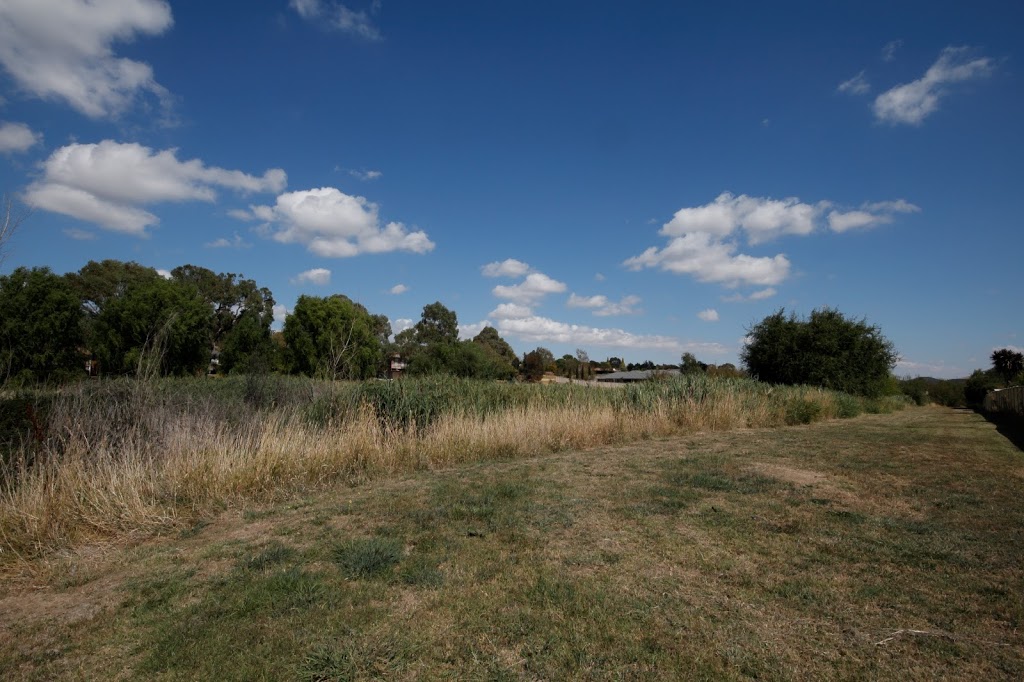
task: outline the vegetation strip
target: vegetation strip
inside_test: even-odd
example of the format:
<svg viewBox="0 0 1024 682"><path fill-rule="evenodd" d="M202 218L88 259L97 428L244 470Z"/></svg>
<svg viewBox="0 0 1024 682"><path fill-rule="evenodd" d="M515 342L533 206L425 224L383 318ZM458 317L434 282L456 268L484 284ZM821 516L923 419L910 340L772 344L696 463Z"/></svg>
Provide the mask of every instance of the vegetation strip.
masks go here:
<svg viewBox="0 0 1024 682"><path fill-rule="evenodd" d="M111 545L48 557L30 585L9 581L0 593L0 668L12 679L431 679L1016 679L1024 675L1024 574L1020 566L1024 505L1019 494L1023 454L976 414L939 408L912 408L901 412L794 428L706 433L505 462L480 463L282 499L272 504L214 514L183 532L122 549Z"/></svg>
<svg viewBox="0 0 1024 682"><path fill-rule="evenodd" d="M0 477L0 563L22 561L93 538L158 532L171 526L187 527L206 514L230 504L273 499L293 492L462 463L521 457L698 431L781 426L892 409L905 403L895 399L866 400L831 391L801 387L774 387L752 381L692 375L628 386L616 391L573 385L544 386L437 377L393 382L334 383L269 375L251 375L217 381L179 380L104 382L24 395L6 403L10 428L0 439L4 459ZM31 416L30 429L19 417Z"/></svg>

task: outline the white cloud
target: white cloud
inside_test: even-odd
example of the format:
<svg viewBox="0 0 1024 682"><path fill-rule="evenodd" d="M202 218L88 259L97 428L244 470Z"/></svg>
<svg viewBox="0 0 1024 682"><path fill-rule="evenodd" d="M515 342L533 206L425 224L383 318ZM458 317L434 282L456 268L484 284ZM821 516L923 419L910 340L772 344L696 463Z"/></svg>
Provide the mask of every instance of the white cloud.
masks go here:
<svg viewBox="0 0 1024 682"><path fill-rule="evenodd" d="M374 170L348 170L350 175L364 181L369 181L379 179L384 174L380 171Z"/></svg>
<svg viewBox="0 0 1024 682"><path fill-rule="evenodd" d="M166 279L172 279L171 271L164 269L157 269L157 273L162 277Z"/></svg>
<svg viewBox="0 0 1024 682"><path fill-rule="evenodd" d="M882 60L888 62L894 61L896 51L903 45L903 41L899 39L888 42L882 49L881 54Z"/></svg>
<svg viewBox="0 0 1024 682"><path fill-rule="evenodd" d="M814 231L814 219L823 206L804 203L795 198L777 199L733 195L729 192L723 192L711 203L699 207L679 209L671 220L662 227L660 234L671 237L697 232L719 237L725 237L740 229L746 232L748 241L753 244L760 243L785 234L805 235Z"/></svg>
<svg viewBox="0 0 1024 682"><path fill-rule="evenodd" d="M3 122L0 126L0 153L24 152L42 141L42 135L33 131L25 123L11 122Z"/></svg>
<svg viewBox="0 0 1024 682"><path fill-rule="evenodd" d="M843 82L838 86L837 91L857 95L865 94L869 92L871 87L865 76L865 72L863 70L851 78Z"/></svg>
<svg viewBox="0 0 1024 682"><path fill-rule="evenodd" d="M379 30L373 23L369 15L364 11L353 11L344 4L327 0L291 0L290 5L302 18L334 30L359 36L368 40L381 40L381 35Z"/></svg>
<svg viewBox="0 0 1024 682"><path fill-rule="evenodd" d="M397 284L389 290L390 294L395 295L400 295L406 293L409 289L409 287L403 284Z"/></svg>
<svg viewBox="0 0 1024 682"><path fill-rule="evenodd" d="M492 292L496 297L510 300L521 305L529 305L533 304L548 294L561 293L565 292L567 288L566 284L555 280L542 273L535 272L528 275L520 284L507 286L499 285L493 288Z"/></svg>
<svg viewBox="0 0 1024 682"><path fill-rule="evenodd" d="M286 183L286 174L281 169L269 169L261 178L238 171L207 166L198 159L178 161L175 148L158 152L134 143L120 143L107 140L96 144L72 144L55 150L43 164L43 178L28 187L24 200L32 206L94 223L111 230L144 236L146 228L159 222L158 218L141 206L163 202L199 200L211 202L216 199L216 186L243 192L281 191Z"/></svg>
<svg viewBox="0 0 1024 682"><path fill-rule="evenodd" d="M702 320L708 322L717 322L719 319L719 315L716 309L708 309L704 310L697 313L697 317Z"/></svg>
<svg viewBox="0 0 1024 682"><path fill-rule="evenodd" d="M238 249L249 248L253 245L246 241L236 232L231 239L225 238L219 238L213 241L204 244L205 247L210 248L234 248Z"/></svg>
<svg viewBox="0 0 1024 682"><path fill-rule="evenodd" d="M505 277L516 278L524 276L532 272L532 268L527 264L512 258L499 262L493 262L481 267L482 274L487 277Z"/></svg>
<svg viewBox="0 0 1024 682"><path fill-rule="evenodd" d="M489 317L497 319L518 319L530 317L534 314L531 307L512 303L502 303L489 313Z"/></svg>
<svg viewBox="0 0 1024 682"><path fill-rule="evenodd" d="M605 281L605 277L606 276L599 272L595 274L594 279L599 282Z"/></svg>
<svg viewBox="0 0 1024 682"><path fill-rule="evenodd" d="M279 330L283 325L287 316L292 312L287 309L285 305L281 304L275 304L273 307L273 326Z"/></svg>
<svg viewBox="0 0 1024 682"><path fill-rule="evenodd" d="M769 287L779 284L790 275L790 262L784 254L761 257L738 253L739 245L737 237L744 237L748 244L755 245L783 235L806 236L821 229L825 212L836 206L831 202L805 203L796 198L777 199L739 195L723 192L710 204L680 209L658 232L670 239L664 248L653 247L623 262L626 267L637 270L647 267L656 267L675 273L693 275L698 281L719 283L731 287L746 285ZM827 221L834 232L856 227L891 221L894 213L918 211L917 207L903 200L863 204L858 212L834 208Z"/></svg>
<svg viewBox="0 0 1024 682"><path fill-rule="evenodd" d="M326 285L330 282L331 274L330 270L323 268L314 268L300 273L290 281L294 284L298 284L309 283L320 286Z"/></svg>
<svg viewBox="0 0 1024 682"><path fill-rule="evenodd" d="M918 125L938 108L940 99L948 93L947 85L988 76L992 70L992 60L986 57L971 59L967 48L946 47L941 53L938 59L920 79L897 86L879 95L875 100L873 109L877 119L892 124L904 124Z"/></svg>
<svg viewBox="0 0 1024 682"><path fill-rule="evenodd" d="M363 197L347 195L332 186L286 193L278 196L274 206L251 206L248 218L261 220L279 226L276 231L270 229L273 239L283 243L300 243L319 256L340 258L369 253L383 253L395 251L405 251L422 254L431 251L435 246L425 232L419 230L411 232L402 223L391 222L381 227L378 214L378 206Z"/></svg>
<svg viewBox="0 0 1024 682"><path fill-rule="evenodd" d="M671 240L664 249L652 247L641 254L626 260L624 265L634 270L650 267L657 267L678 274L689 274L704 282L721 283L727 286L752 285L766 286L779 284L789 276L790 262L783 254L772 257L755 257L743 254L736 255L737 244L715 240L711 235L695 232Z"/></svg>
<svg viewBox="0 0 1024 682"><path fill-rule="evenodd" d="M599 328L565 323L542 317L535 316L525 318L505 319L497 321L497 328L500 334L514 336L528 343L559 343L578 346L602 346L606 347L678 350L683 346L676 338L664 336L637 335L621 329Z"/></svg>
<svg viewBox="0 0 1024 682"><path fill-rule="evenodd" d="M77 228L67 228L61 231L72 239L82 241L95 240L96 236L95 233Z"/></svg>
<svg viewBox="0 0 1024 682"><path fill-rule="evenodd" d="M567 303L568 307L578 307L594 309L593 314L597 316L610 316L635 314L640 312L634 307L641 302L640 297L633 295L624 296L619 302L612 301L603 295L585 297L572 293Z"/></svg>
<svg viewBox="0 0 1024 682"><path fill-rule="evenodd" d="M863 205L860 209L848 211L831 210L828 215L829 228L835 232L843 232L853 229L872 227L878 225L892 223L896 213L910 213L919 212L920 208L903 200L869 203Z"/></svg>
<svg viewBox="0 0 1024 682"><path fill-rule="evenodd" d="M165 103L168 99L168 92L155 81L152 69L148 64L116 56L113 49L114 42L130 42L140 35L158 35L169 29L173 22L169 4L161 0L6 0L0 6L0 62L22 90L43 99L62 100L80 112L92 118L116 116L126 110L141 93L149 93Z"/></svg>
<svg viewBox="0 0 1024 682"><path fill-rule="evenodd" d="M414 320L407 318L398 318L391 320L391 323L393 334L397 335L403 331L413 328L415 324Z"/></svg>
<svg viewBox="0 0 1024 682"><path fill-rule="evenodd" d="M485 319L476 323L463 324L458 326L459 338L461 340L470 340L479 334L484 327L491 326L491 321Z"/></svg>

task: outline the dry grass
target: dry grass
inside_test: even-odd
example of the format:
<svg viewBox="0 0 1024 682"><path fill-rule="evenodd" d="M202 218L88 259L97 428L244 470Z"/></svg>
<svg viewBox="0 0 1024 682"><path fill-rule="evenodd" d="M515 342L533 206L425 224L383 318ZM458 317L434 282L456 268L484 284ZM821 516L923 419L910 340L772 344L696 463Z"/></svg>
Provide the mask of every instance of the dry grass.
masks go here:
<svg viewBox="0 0 1024 682"><path fill-rule="evenodd" d="M169 384L178 394L143 383L114 384L107 388L72 391L53 398L44 429L34 416L26 439L12 454L0 483L0 565L25 564L49 552L100 538L141 537L175 526L184 527L212 510L342 483L353 484L403 472L437 469L470 462L508 459L688 433L802 423L838 417L853 398L815 389L775 389L748 382L701 380L627 387L620 391L564 387L502 387L496 384L407 382L400 386L353 386L331 395L331 385L309 385L310 397L289 401L264 388L237 405L221 396L180 397L201 384Z"/></svg>

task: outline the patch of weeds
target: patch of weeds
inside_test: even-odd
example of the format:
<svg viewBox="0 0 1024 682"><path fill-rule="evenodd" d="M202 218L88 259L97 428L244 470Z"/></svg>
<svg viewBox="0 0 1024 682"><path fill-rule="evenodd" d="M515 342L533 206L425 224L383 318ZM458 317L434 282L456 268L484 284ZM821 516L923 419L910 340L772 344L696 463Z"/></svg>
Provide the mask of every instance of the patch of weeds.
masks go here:
<svg viewBox="0 0 1024 682"><path fill-rule="evenodd" d="M294 558L296 553L293 548L274 542L269 545L257 554L242 559L239 563L239 567L245 570L254 571L263 571L275 565L283 563Z"/></svg>
<svg viewBox="0 0 1024 682"><path fill-rule="evenodd" d="M433 588L441 586L444 581L444 576L439 567L439 560L431 555L415 554L402 563L399 573L399 578L404 584L418 587Z"/></svg>
<svg viewBox="0 0 1024 682"><path fill-rule="evenodd" d="M298 679L307 682L329 682L355 680L359 672L357 658L349 648L339 648L322 644L316 646L305 658L298 671Z"/></svg>
<svg viewBox="0 0 1024 682"><path fill-rule="evenodd" d="M183 529L179 534L179 539L189 539L198 536L200 532L212 523L206 519L199 519L196 523L189 528Z"/></svg>
<svg viewBox="0 0 1024 682"><path fill-rule="evenodd" d="M861 414L862 410L861 400L851 395L843 393L839 393L835 395L837 411L837 417L844 419L857 417Z"/></svg>
<svg viewBox="0 0 1024 682"><path fill-rule="evenodd" d="M318 644L308 653L296 672L298 679L310 682L330 682L363 679L388 679L405 666L406 652L389 640L372 640L368 642L358 637L358 633L348 632L341 639L346 643L341 645Z"/></svg>
<svg viewBox="0 0 1024 682"><path fill-rule="evenodd" d="M403 544L399 539L383 537L368 538L351 540L337 546L333 552L333 559L345 576L351 579L367 579L384 577L393 572L394 567L402 560L404 553Z"/></svg>
<svg viewBox="0 0 1024 682"><path fill-rule="evenodd" d="M822 408L821 404L816 401L802 398L798 398L786 403L785 421L787 425L792 425L809 424L819 419L821 414Z"/></svg>

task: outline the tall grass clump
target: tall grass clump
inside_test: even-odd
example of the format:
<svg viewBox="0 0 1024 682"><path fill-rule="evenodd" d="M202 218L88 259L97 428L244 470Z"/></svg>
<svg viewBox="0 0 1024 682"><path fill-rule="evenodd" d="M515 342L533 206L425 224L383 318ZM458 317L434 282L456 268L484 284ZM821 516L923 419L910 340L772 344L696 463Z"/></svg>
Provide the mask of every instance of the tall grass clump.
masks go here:
<svg viewBox="0 0 1024 682"><path fill-rule="evenodd" d="M203 515L232 504L271 499L308 488L355 483L394 473L492 459L507 459L697 431L769 427L810 422L900 407L886 398L865 404L859 398L815 388L770 386L746 379L719 379L696 375L610 388L574 384L536 385L436 377L385 382L328 382L292 377L264 375L215 379L117 380L79 384L68 389L0 396L0 563L33 557L92 538L145 534L173 525L190 524Z"/></svg>

